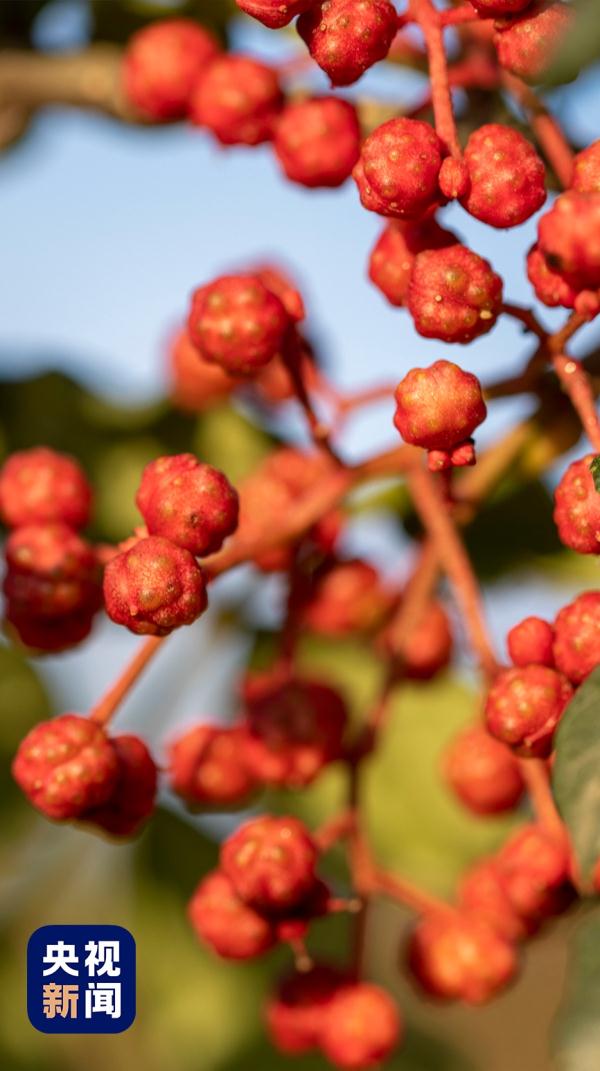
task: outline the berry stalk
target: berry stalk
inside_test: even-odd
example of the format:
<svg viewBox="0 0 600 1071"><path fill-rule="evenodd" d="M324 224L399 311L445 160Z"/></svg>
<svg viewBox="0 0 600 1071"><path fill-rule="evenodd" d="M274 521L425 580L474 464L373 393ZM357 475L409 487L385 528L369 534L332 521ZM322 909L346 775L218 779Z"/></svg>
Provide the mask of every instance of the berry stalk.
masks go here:
<svg viewBox="0 0 600 1071"><path fill-rule="evenodd" d="M410 11L424 34L428 55L430 80L436 131L453 157L459 160L462 154L455 123L447 61L443 37L443 23L439 13L430 0L411 0Z"/></svg>

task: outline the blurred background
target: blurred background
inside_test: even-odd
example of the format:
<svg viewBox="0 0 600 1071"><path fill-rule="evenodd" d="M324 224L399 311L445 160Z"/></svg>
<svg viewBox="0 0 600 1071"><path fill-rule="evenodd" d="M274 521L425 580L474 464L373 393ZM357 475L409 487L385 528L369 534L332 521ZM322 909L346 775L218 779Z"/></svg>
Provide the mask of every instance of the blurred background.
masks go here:
<svg viewBox="0 0 600 1071"><path fill-rule="evenodd" d="M352 182L339 191L309 193L282 180L268 148L222 150L190 127L136 128L99 115L52 108L37 113L24 133L0 158L0 451L46 443L79 456L97 488L94 537L116 542L139 521L132 500L143 464L160 453L191 449L238 480L264 455L275 436L303 442L303 425L291 405L266 416L240 399L201 416L181 414L167 401L167 345L185 314L191 289L225 270L265 260L281 263L297 278L307 301L310 332L331 378L344 390L399 380L410 367L453 356L488 383L518 371L535 345L509 320L464 350L417 337L404 313L388 306L366 278L366 262L382 221L361 209ZM88 709L117 673L140 641L102 618L82 646L59 657L29 658L5 639L0 647L0 730L2 823L0 837L0 1061L10 1071L144 1066L147 1071L231 1071L284 1066L261 1037L261 1000L288 957L280 952L258 965L224 966L199 947L185 920L185 904L196 882L216 860L218 838L238 818L190 817L169 796L139 842L124 846L37 819L11 783L8 763L29 726L53 712ZM457 666L434 684L403 688L384 748L369 764L365 794L368 823L380 859L442 895L450 895L463 866L501 843L512 819L473 819L449 797L438 777L439 752L460 725L472 718L479 703L469 662L460 649ZM397 967L408 919L383 904L371 913L368 971L395 991L408 1021L408 1043L389 1066L404 1071L509 1071L550 1069L548 1037L563 988L568 946L578 919L570 916L528 948L522 980L487 1009L443 1009L419 1000ZM118 727L142 732L160 757L173 734L193 720L229 718L236 709L236 678L258 645L268 650L284 594L279 583L242 570L217 584L207 617L169 642L118 716ZM534 458L525 456L468 533L469 545L484 583L486 609L501 657L506 630L527 612L551 617L566 600L598 582L598 564L560 550L551 521L552 465L542 480ZM125 1035L88 1038L39 1036L25 1019L24 950L29 933L42 924L104 921L128 926L138 942L138 1019ZM3 44L52 52L83 48L92 39L120 42L150 18L190 12L228 35L231 47L280 63L298 54L297 39L235 17L225 0L155 3L127 0L0 0L0 39ZM395 581L407 574L412 560L403 494L393 485L354 508L343 551L374 561ZM507 233L492 231L451 206L440 216L505 277L507 300L533 304L523 259L535 233L536 219ZM302 659L345 687L359 717L376 688L377 663L359 644L306 641ZM600 69L586 51L577 77L548 96L577 147L599 136ZM339 447L354 460L395 444L392 398L349 422ZM331 769L308 791L262 801L319 823L343 798L343 776ZM421 98L423 75L381 64L360 81L359 93L407 107ZM482 448L535 408L533 398L495 402L478 440ZM342 958L347 937L343 920L316 927L313 949ZM589 353L600 341L593 324L578 335L574 352ZM324 1067L320 1058L295 1060L299 1071ZM565 445L576 457L585 449L574 431ZM301 82L325 90L324 77L302 73ZM600 1048L593 1063L561 1063L583 1071L600 1066ZM540 319L552 327L562 316L543 308Z"/></svg>

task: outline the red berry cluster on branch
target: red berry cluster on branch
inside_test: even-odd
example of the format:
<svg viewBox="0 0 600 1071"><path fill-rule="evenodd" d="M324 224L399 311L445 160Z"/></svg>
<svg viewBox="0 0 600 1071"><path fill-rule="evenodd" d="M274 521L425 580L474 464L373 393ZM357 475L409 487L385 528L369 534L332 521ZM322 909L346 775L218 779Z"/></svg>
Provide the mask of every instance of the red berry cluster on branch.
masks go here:
<svg viewBox="0 0 600 1071"><path fill-rule="evenodd" d="M148 121L186 120L209 131L222 146L270 144L286 178L308 189L340 187L352 174L363 207L386 218L370 257L368 275L390 304L407 309L418 336L465 345L485 337L501 317L512 317L537 339L522 376L485 387L473 373L446 359L399 370L398 383L345 395L327 377L313 351L304 324L307 309L295 282L275 265L250 265L204 282L193 291L185 327L176 336L168 353L174 404L193 413L230 401L246 405L260 420L274 407L296 406L307 435L292 437L282 408L276 411L279 440L235 489L221 472L190 453L155 458L142 472L136 500L143 524L117 547L94 547L80 534L90 519L91 489L78 463L42 447L11 455L0 472L0 518L10 530L5 548L6 619L28 646L49 651L83 640L102 599L109 618L148 639L89 716L66 714L37 726L18 747L13 776L35 807L54 821L76 821L114 836L133 836L154 808L158 770L144 740L128 734L110 735L106 726L166 635L200 617L218 577L243 564L270 575L283 596L279 632L269 664L241 666L236 716L196 721L167 742L166 787L192 812L261 806L264 790L301 791L333 767L342 770L347 780L348 805L313 831L295 817L261 813L240 825L222 842L217 869L201 878L189 904L190 924L201 942L223 959L249 960L287 944L296 963L267 1000L266 1019L270 1037L283 1054L321 1051L338 1068L373 1068L387 1058L403 1036L402 1018L390 994L361 976L364 909L372 896L399 901L417 913L402 958L424 992L441 999L475 1004L491 999L517 975L519 945L566 909L576 894L573 845L552 798L549 774L555 756L557 727L569 717L569 704L600 661L600 591L585 591L561 608L552 623L534 615L517 622L506 637L511 666L500 665L486 629L481 591L460 532L529 445L536 418L476 456L473 436L486 419L488 403L522 390L544 399L561 385L592 446L566 468L555 491L555 527L565 547L582 554L600 554L600 425L586 362L569 356L570 337L600 312L600 141L573 155L564 134L527 82L537 82L569 23L572 8L554 0L478 0L440 10L431 0L414 0L402 15L389 0L238 0L238 8L264 25L279 30L298 17L297 33L334 87L353 83L387 55L428 65L433 123L426 108L389 118L335 95L306 95L288 90L285 70L224 50L209 33L190 20L164 20L136 34L128 45L122 70L129 103ZM362 818L362 764L384 741L398 687L419 688L453 664L466 639L484 686L479 721L466 725L444 749L440 772L457 804L483 819L529 805L534 814L495 852L462 875L453 904L378 866ZM507 229L524 223L544 206L548 164L564 190L538 218L538 241L526 256L528 278L542 304L571 311L557 332L547 330L532 311L504 299L504 283L491 264L440 223L447 202L492 228ZM380 479L403 480L420 527L401 584L348 550L355 490ZM305 634L368 647L381 670L381 687L357 724L350 711L362 701L320 673L307 672L301 658ZM340 450L339 432L354 411L373 400L395 401L393 449L350 464ZM504 90L531 120L531 141L515 126L486 121L461 145L451 89ZM312 961L310 951L313 921L343 911L359 916L354 960L342 966ZM325 879L326 852L343 845L349 874L340 896ZM449 64L443 37L446 26L461 23L464 64ZM546 434L553 463L565 449L559 427ZM402 34L407 22L421 31L424 48Z"/></svg>

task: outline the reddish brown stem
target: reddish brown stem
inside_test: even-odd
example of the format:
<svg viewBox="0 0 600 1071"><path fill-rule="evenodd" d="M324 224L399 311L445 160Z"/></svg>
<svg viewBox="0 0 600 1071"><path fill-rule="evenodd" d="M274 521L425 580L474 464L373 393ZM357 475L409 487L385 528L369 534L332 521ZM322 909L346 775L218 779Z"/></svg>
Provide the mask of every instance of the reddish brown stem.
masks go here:
<svg viewBox="0 0 600 1071"><path fill-rule="evenodd" d="M119 706L148 664L160 648L165 638L152 636L147 639L139 648L132 659L112 686L90 712L90 718L105 726L108 723Z"/></svg>
<svg viewBox="0 0 600 1071"><path fill-rule="evenodd" d="M455 596L463 612L473 649L477 654L482 670L489 676L493 676L499 668L488 635L483 616L480 589L472 569L470 561L452 518L446 507L439 484L423 466L414 468L408 476L408 480L416 510L436 546L439 558L454 590Z"/></svg>
<svg viewBox="0 0 600 1071"><path fill-rule="evenodd" d="M564 188L569 187L572 178L574 154L557 120L548 110L532 89L516 76L507 72L502 72L502 80L506 88L528 114L532 129L547 159Z"/></svg>
<svg viewBox="0 0 600 1071"><path fill-rule="evenodd" d="M519 762L536 818L541 825L552 835L564 838L565 834L565 828L555 804L550 785L550 781L547 767L544 761L539 759L524 759Z"/></svg>
<svg viewBox="0 0 600 1071"><path fill-rule="evenodd" d="M594 392L589 378L581 362L562 354L553 357L553 365L561 383L580 419L584 431L595 450L600 453L600 424L596 407Z"/></svg>
<svg viewBox="0 0 600 1071"><path fill-rule="evenodd" d="M408 907L419 914L443 913L447 914L453 913L455 909L450 905L417 886L405 878L377 869L372 875L371 884L371 891L380 893Z"/></svg>
<svg viewBox="0 0 600 1071"><path fill-rule="evenodd" d="M443 38L443 25L440 13L430 0L411 0L410 11L422 30L425 40L428 54L431 89L436 131L452 155L457 158L461 158L461 149L457 133L453 109L447 60Z"/></svg>

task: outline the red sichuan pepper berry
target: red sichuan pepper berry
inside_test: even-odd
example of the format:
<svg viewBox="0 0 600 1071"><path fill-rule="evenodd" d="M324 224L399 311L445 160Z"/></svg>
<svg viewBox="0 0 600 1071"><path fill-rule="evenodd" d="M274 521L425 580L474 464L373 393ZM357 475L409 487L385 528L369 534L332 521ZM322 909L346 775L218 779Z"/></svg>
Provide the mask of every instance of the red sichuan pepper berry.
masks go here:
<svg viewBox="0 0 600 1071"><path fill-rule="evenodd" d="M455 738L445 752L443 758L444 774L449 784L464 805L476 814L496 814L511 810L519 803L525 787L518 762L509 749L491 736L483 727L475 726L463 731Z"/></svg>
<svg viewBox="0 0 600 1071"><path fill-rule="evenodd" d="M226 55L215 60L197 81L189 103L189 119L195 125L207 128L221 144L228 146L235 145L255 146L272 139L276 120L284 100L277 72L272 68L249 57L240 55Z"/></svg>
<svg viewBox="0 0 600 1071"><path fill-rule="evenodd" d="M178 119L185 116L190 96L198 77L218 55L220 48L214 36L203 27L188 19L162 20L137 32L128 43L125 54L123 70L124 87L127 98L142 114L155 121Z"/></svg>
<svg viewBox="0 0 600 1071"><path fill-rule="evenodd" d="M236 960L250 959L260 955L273 947L277 940L274 927L270 921L251 908L239 898L230 879L218 869L202 879L191 898L188 908L188 915L198 938L210 946L221 958Z"/></svg>
<svg viewBox="0 0 600 1071"><path fill-rule="evenodd" d="M180 626L191 624L207 607L205 580L201 569L188 551L161 537L149 537L139 541L127 552L119 554L108 563L104 577L104 594L107 613L112 620L138 634L164 636Z"/></svg>
<svg viewBox="0 0 600 1071"><path fill-rule="evenodd" d="M216 363L230 375L252 375L259 371L280 352L290 320L282 302L256 275L234 275L221 277L206 286L197 289L193 295L188 322L190 337L205 359Z"/></svg>
<svg viewBox="0 0 600 1071"><path fill-rule="evenodd" d="M484 420L487 412L479 380L472 374L464 371L455 364L445 360L439 360L429 367L412 369L399 384L395 391L396 409L394 417L395 426L404 440L411 445L419 446L429 451L443 451L451 457L454 449L468 440L474 431Z"/></svg>
<svg viewBox="0 0 600 1071"><path fill-rule="evenodd" d="M115 787L107 801L101 806L85 812L82 817L84 821L89 822L115 836L126 837L135 834L143 823L152 813L154 809L157 784L157 768L145 743L137 735L121 734L110 741L114 749L117 760L117 775Z"/></svg>
<svg viewBox="0 0 600 1071"><path fill-rule="evenodd" d="M313 631L327 636L344 636L372 630L380 624L390 605L390 598L383 586L380 576L374 567L359 559L337 563L327 570L315 584L310 598L303 612L304 623Z"/></svg>
<svg viewBox="0 0 600 1071"><path fill-rule="evenodd" d="M600 554L600 494L596 491L590 466L596 455L590 454L582 459L572 462L563 475L555 491L554 519L561 541L568 547L579 553L588 554Z"/></svg>
<svg viewBox="0 0 600 1071"><path fill-rule="evenodd" d="M282 1052L289 1054L302 1054L318 1047L333 998L346 980L340 971L330 966L318 964L306 973L294 972L281 982L275 994L269 999L265 1011L267 1030L273 1044Z"/></svg>
<svg viewBox="0 0 600 1071"><path fill-rule="evenodd" d="M360 129L356 109L350 102L332 97L323 97L287 104L277 122L274 138L274 151L287 178L308 188L329 187L338 187L349 178L360 154Z"/></svg>
<svg viewBox="0 0 600 1071"><path fill-rule="evenodd" d="M531 824L518 831L503 847L495 860L504 890L515 912L531 927L536 928L547 918L561 913L572 901L573 891L570 881L570 856L567 841L551 835L538 825Z"/></svg>
<svg viewBox="0 0 600 1071"><path fill-rule="evenodd" d="M77 529L84 527L89 521L92 493L84 472L76 461L70 457L45 447L36 447L11 454L0 470L0 518L9 527L49 522L61 522Z"/></svg>
<svg viewBox="0 0 600 1071"><path fill-rule="evenodd" d="M500 64L509 71L529 82L538 82L551 63L572 24L573 14L571 7L559 2L542 2L531 5L518 17L499 21L496 25L495 43Z"/></svg>
<svg viewBox="0 0 600 1071"><path fill-rule="evenodd" d="M416 256L408 290L407 304L417 332L426 338L436 338L446 342L467 343L488 332L494 325L501 308L503 286L501 278L494 272L489 262L464 246L457 243L447 248L423 251Z"/></svg>
<svg viewBox="0 0 600 1071"><path fill-rule="evenodd" d="M523 223L543 205L546 197L544 164L532 144L520 132L497 123L483 125L470 135L465 149L464 160L467 166L470 180L468 193L460 200L463 206L472 216L496 228L508 228Z"/></svg>
<svg viewBox="0 0 600 1071"><path fill-rule="evenodd" d="M428 249L440 249L456 243L457 239L453 233L444 229L434 220L427 220L420 222L408 222L394 221L386 225L371 253L369 264L369 277L392 305L400 307L406 303L409 282L416 254Z"/></svg>
<svg viewBox="0 0 600 1071"><path fill-rule="evenodd" d="M597 289L600 285L600 194L568 192L558 197L550 210L541 217L538 226L538 244L548 263L550 269L563 275L568 283L576 289Z"/></svg>
<svg viewBox="0 0 600 1071"><path fill-rule="evenodd" d="M396 1003L382 988L371 983L360 982L341 987L334 995L326 1011L320 1037L320 1046L327 1058L337 1067L354 1070L378 1067L391 1055L401 1038L403 1026Z"/></svg>
<svg viewBox="0 0 600 1071"><path fill-rule="evenodd" d="M581 594L572 602L561 609L555 620L553 653L557 668L568 677L574 686L580 685L600 663L600 592L592 591Z"/></svg>
<svg viewBox="0 0 600 1071"><path fill-rule="evenodd" d="M449 664L452 656L453 640L450 622L443 606L438 601L432 601L427 605L418 621L408 635L404 635L404 628L398 635L398 624L402 625L402 603L399 608L398 615L392 619L383 632L380 642L387 656L399 662L404 677L415 680L429 680Z"/></svg>
<svg viewBox="0 0 600 1071"><path fill-rule="evenodd" d="M414 929L409 948L409 965L420 985L432 996L447 1000L461 1000L471 1004L481 1004L492 998L511 981L517 970L516 955L513 946L480 919L461 912L449 911L424 917Z"/></svg>
<svg viewBox="0 0 600 1071"><path fill-rule="evenodd" d="M503 16L510 16L518 14L531 5L532 0L471 0L473 6L479 14L485 17L490 17L499 18Z"/></svg>
<svg viewBox="0 0 600 1071"><path fill-rule="evenodd" d="M367 69L386 57L396 34L398 19L395 9L388 0L318 0L298 20L297 29L315 61L328 76L333 86L344 86L356 82Z"/></svg>
<svg viewBox="0 0 600 1071"><path fill-rule="evenodd" d="M33 617L19 607L8 601L5 610L5 623L9 634L30 650L41 654L56 653L72 648L87 638L91 631L96 609L96 605L71 614L52 618Z"/></svg>
<svg viewBox="0 0 600 1071"><path fill-rule="evenodd" d="M200 412L229 397L238 385L238 381L234 379L216 364L205 359L198 349L192 342L187 330L183 330L178 333L169 350L169 367L170 391L174 404L180 408L192 412Z"/></svg>
<svg viewBox="0 0 600 1071"><path fill-rule="evenodd" d="M573 163L573 175L571 185L572 190L582 193L600 193L600 140L597 140L575 156Z"/></svg>
<svg viewBox="0 0 600 1071"><path fill-rule="evenodd" d="M190 453L157 458L145 467L136 500L150 535L163 536L197 556L204 556L219 550L225 539L236 529L238 518L238 495L222 472L200 461Z"/></svg>
<svg viewBox="0 0 600 1071"><path fill-rule="evenodd" d="M228 807L246 802L257 785L246 761L247 734L244 728L236 726L227 728L205 724L193 727L172 743L169 752L169 777L171 788L191 806L209 806Z"/></svg>
<svg viewBox="0 0 600 1071"><path fill-rule="evenodd" d="M459 909L471 917L478 918L509 943L522 940L532 932L535 926L522 919L513 906L504 887L496 860L492 858L478 863L466 872L460 883L458 901Z"/></svg>
<svg viewBox="0 0 600 1071"><path fill-rule="evenodd" d="M546 757L551 753L554 733L566 706L572 697L573 691L569 682L563 674L544 666L533 665L525 667L505 670L499 673L491 688L486 702L485 713L489 732L523 757Z"/></svg>
<svg viewBox="0 0 600 1071"><path fill-rule="evenodd" d="M246 903L260 911L282 914L296 908L313 890L316 880L317 849L305 826L295 818L264 816L247 822L225 841L221 849L221 867L231 881L238 896Z"/></svg>
<svg viewBox="0 0 600 1071"><path fill-rule="evenodd" d="M578 291L559 272L552 269L537 244L532 247L527 256L527 275L538 299L548 307L562 306L568 308L573 308L577 299Z"/></svg>
<svg viewBox="0 0 600 1071"><path fill-rule="evenodd" d="M3 589L14 611L39 618L58 618L87 609L96 609L100 603L99 569L94 549L67 525L56 523L27 525L13 530L6 543L5 552L7 567Z"/></svg>
<svg viewBox="0 0 600 1071"><path fill-rule="evenodd" d="M294 788L302 787L312 782L325 765L341 757L344 732L347 719L346 705L340 695L333 689L317 681L291 678L283 681L276 679L251 693L246 704L247 739L244 748L245 761L257 780L263 783Z"/></svg>
<svg viewBox="0 0 600 1071"><path fill-rule="evenodd" d="M435 208L443 200L438 183L440 169L445 152L444 146L433 128L423 121L404 118L391 119L377 128L366 138L353 174L364 207L385 216L408 220L417 220Z"/></svg>
<svg viewBox="0 0 600 1071"><path fill-rule="evenodd" d="M93 807L102 805L109 799L116 785L118 774L118 761L116 753L103 728L88 718L68 713L34 727L20 744L12 765L12 774L18 785L36 808L49 818L60 820L77 818Z"/></svg>
<svg viewBox="0 0 600 1071"><path fill-rule="evenodd" d="M533 663L553 668L555 664L554 660L553 649L555 634L553 626L548 622L538 617L532 616L526 618L511 629L508 634L507 639L508 651L514 666L524 667Z"/></svg>
<svg viewBox="0 0 600 1071"><path fill-rule="evenodd" d="M253 17L271 29L279 29L287 25L298 15L306 11L314 4L315 0L235 0L241 11Z"/></svg>

